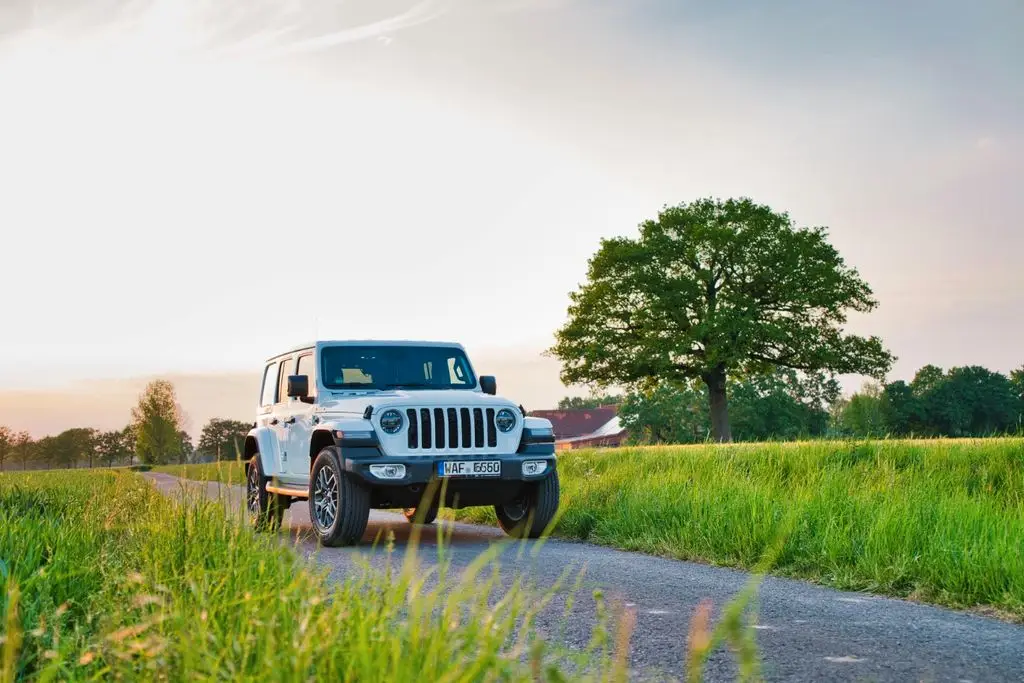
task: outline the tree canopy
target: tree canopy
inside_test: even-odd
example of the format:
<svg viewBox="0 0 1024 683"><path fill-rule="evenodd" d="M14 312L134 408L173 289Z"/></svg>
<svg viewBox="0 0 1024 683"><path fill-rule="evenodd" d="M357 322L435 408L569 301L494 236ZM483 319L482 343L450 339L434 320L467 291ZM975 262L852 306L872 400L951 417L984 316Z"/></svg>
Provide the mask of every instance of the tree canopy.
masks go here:
<svg viewBox="0 0 1024 683"><path fill-rule="evenodd" d="M177 401L173 385L167 380L154 380L148 384L137 404L132 410L132 419L131 428L136 440L135 449L141 462L148 464L158 464L178 461L183 462L185 450L182 434L183 413Z"/></svg>
<svg viewBox="0 0 1024 683"><path fill-rule="evenodd" d="M878 338L844 334L848 311L867 312L878 306L870 288L827 241L825 228L796 228L789 216L746 198L721 200L707 198L662 209L657 218L641 223L639 238L618 237L603 240L589 263L587 281L571 295L567 322L557 333L551 352L563 362L562 381L606 386L699 380L707 386L713 438L730 441L726 379L733 374L752 376L769 374L779 367L809 372L852 373L882 377L895 360Z"/></svg>

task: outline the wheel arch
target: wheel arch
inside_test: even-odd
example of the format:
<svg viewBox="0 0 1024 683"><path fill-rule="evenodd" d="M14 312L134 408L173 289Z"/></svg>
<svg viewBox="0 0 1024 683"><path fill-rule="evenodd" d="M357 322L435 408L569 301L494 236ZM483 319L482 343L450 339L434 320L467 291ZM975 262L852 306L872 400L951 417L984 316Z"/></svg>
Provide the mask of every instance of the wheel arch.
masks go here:
<svg viewBox="0 0 1024 683"><path fill-rule="evenodd" d="M243 455L247 464L253 456L258 454L263 471L265 477L277 474L275 466L275 454L276 442L271 431L264 428L258 428L249 432L245 439Z"/></svg>
<svg viewBox="0 0 1024 683"><path fill-rule="evenodd" d="M313 432L310 439L309 464L311 470L320 451L327 447L336 445L336 441L333 434L333 430L328 428L319 428Z"/></svg>

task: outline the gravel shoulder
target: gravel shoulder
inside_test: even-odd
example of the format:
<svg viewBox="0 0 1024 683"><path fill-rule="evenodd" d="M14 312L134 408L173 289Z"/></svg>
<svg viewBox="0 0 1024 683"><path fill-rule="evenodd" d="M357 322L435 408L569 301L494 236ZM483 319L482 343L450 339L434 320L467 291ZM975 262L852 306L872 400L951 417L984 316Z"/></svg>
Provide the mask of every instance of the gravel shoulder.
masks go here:
<svg viewBox="0 0 1024 683"><path fill-rule="evenodd" d="M1024 627L985 617L894 599L840 591L793 580L766 576L757 594L757 642L766 681L1024 681ZM565 572L584 570L585 580L570 618L564 621L561 600L553 600L537 624L544 632L559 632L567 646L584 646L595 623L594 600L586 598L598 587L610 598L618 598L635 610L637 617L629 654L634 678L658 677L683 678L687 635L695 608L703 599L711 600L714 614L745 587L751 576L744 572L553 539L545 540L537 552L523 552L496 528L445 521L445 554L450 563L448 573L456 576L493 544L502 544L501 573L510 580L524 572L542 591L555 584ZM383 544L372 548L372 540L394 534L393 563L402 561L412 528L401 515L372 510L363 546L352 548L319 548L312 536L307 506L299 502L286 512L282 538L329 571L330 578L340 581L362 560L382 568L388 559ZM143 474L161 491L173 496L188 488L213 498L225 496L239 504L244 490L239 486L185 481L171 475L151 472ZM706 680L734 680L737 672L732 653L721 647L707 663ZM435 564L440 523L423 528L418 560L425 565Z"/></svg>

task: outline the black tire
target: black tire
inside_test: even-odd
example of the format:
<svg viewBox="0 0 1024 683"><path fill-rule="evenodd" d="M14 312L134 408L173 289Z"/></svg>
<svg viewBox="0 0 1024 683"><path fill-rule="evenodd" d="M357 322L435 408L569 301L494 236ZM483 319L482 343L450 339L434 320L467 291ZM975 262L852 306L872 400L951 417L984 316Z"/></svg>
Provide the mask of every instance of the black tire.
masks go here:
<svg viewBox="0 0 1024 683"><path fill-rule="evenodd" d="M495 510L500 528L508 535L515 538L529 537L534 539L540 537L555 516L559 507L560 488L557 470L553 470L546 478L524 487L522 494L516 499L507 503L496 505Z"/></svg>
<svg viewBox="0 0 1024 683"><path fill-rule="evenodd" d="M329 446L320 451L315 460L311 472L309 488L309 510L313 530L322 544L330 547L356 544L361 540L367 526L370 508L370 495L368 490L344 471L340 451L337 447Z"/></svg>
<svg viewBox="0 0 1024 683"><path fill-rule="evenodd" d="M436 519L438 512L438 507L435 504L425 511L423 519L417 519L416 514L419 508L405 508L403 512L406 518L409 523L418 523L426 525L432 524Z"/></svg>
<svg viewBox="0 0 1024 683"><path fill-rule="evenodd" d="M267 531L280 529L285 507L277 494L267 492L266 487L269 478L265 476L258 451L251 458L247 466L246 474L247 510L250 525L257 531Z"/></svg>

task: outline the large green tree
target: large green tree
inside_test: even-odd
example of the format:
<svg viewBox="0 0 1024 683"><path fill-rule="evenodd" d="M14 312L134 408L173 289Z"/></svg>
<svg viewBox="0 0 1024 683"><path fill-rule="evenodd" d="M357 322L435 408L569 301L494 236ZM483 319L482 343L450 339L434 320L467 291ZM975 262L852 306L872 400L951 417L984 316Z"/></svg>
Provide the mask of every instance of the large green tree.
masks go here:
<svg viewBox="0 0 1024 683"><path fill-rule="evenodd" d="M167 380L158 379L149 383L132 411L131 429L135 436L135 449L142 463L157 464L181 461L184 449L181 435L184 416L178 403L173 385Z"/></svg>
<svg viewBox="0 0 1024 683"><path fill-rule="evenodd" d="M827 241L825 228L797 228L789 216L746 198L721 200L707 198L662 209L657 218L641 224L639 238L605 238L589 263L587 282L571 294L567 323L558 331L551 352L563 362L562 381L604 386L700 380L707 386L713 439L731 441L727 392L729 375L766 375L781 367L810 372L853 373L881 378L895 360L878 338L844 334L848 311L868 312L877 306L871 289Z"/></svg>

